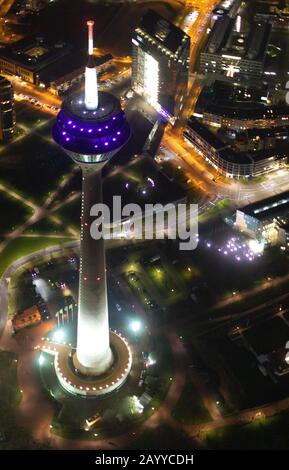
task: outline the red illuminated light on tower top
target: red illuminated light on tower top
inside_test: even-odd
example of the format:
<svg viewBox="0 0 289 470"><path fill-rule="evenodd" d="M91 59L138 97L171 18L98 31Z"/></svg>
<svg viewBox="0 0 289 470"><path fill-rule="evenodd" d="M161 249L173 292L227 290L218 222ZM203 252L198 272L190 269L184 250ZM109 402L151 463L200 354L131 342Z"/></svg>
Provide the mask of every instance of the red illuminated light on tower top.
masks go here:
<svg viewBox="0 0 289 470"><path fill-rule="evenodd" d="M93 55L93 30L94 22L93 20L89 20L87 21L88 31L88 53L89 55Z"/></svg>

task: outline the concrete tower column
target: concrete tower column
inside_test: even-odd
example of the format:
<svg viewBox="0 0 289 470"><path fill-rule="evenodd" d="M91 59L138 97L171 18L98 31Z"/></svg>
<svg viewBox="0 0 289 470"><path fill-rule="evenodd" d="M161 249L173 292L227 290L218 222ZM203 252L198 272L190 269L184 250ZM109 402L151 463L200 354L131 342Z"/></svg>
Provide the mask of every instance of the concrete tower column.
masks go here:
<svg viewBox="0 0 289 470"><path fill-rule="evenodd" d="M91 237L90 230L91 225L94 218L90 216L91 207L96 203L102 203L102 181L100 169L90 169L82 168L82 175L81 231L80 254L79 285L78 314L77 349L74 359L75 366L83 373L87 375L99 375L106 371L112 363L113 358L109 342L109 332L106 275L105 250L103 236L99 240L95 240Z"/></svg>

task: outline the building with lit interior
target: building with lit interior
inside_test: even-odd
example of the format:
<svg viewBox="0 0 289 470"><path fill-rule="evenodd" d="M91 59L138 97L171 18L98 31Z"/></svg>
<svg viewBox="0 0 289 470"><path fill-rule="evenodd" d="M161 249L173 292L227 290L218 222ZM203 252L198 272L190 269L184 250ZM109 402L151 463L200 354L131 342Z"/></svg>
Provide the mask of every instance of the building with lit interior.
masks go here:
<svg viewBox="0 0 289 470"><path fill-rule="evenodd" d="M14 316L12 320L12 323L14 331L16 332L26 327L38 324L41 322L41 315L36 305L26 309L22 312Z"/></svg>
<svg viewBox="0 0 289 470"><path fill-rule="evenodd" d="M183 105L185 97L187 93L190 49L190 38L184 32L152 10L149 10L142 18L138 26L134 31L132 39L132 87L135 92L143 97L164 116L169 118L173 118L177 117Z"/></svg>
<svg viewBox="0 0 289 470"><path fill-rule="evenodd" d="M241 78L258 80L262 78L265 65L267 48L269 43L272 26L269 22L254 21L250 24L238 15L233 18L228 15L222 15L214 24L206 45L200 56L200 72L204 74L215 74L224 75L232 79Z"/></svg>
<svg viewBox="0 0 289 470"><path fill-rule="evenodd" d="M234 178L238 179L243 178L257 177L280 168L284 166L288 162L287 145L282 143L271 148L263 149L259 151L243 151L237 152L233 147L231 143L222 139L196 118L192 116L188 121L184 131L184 136L203 157L211 165L223 175L230 178Z"/></svg>
<svg viewBox="0 0 289 470"><path fill-rule="evenodd" d="M201 119L204 124L218 128L229 128L235 131L241 131L253 129L272 129L283 126L289 126L289 106L283 102L274 102L268 86L261 83L255 86L248 84L232 82L225 79L213 79L208 79L199 96L193 114L196 118Z"/></svg>
<svg viewBox="0 0 289 470"><path fill-rule="evenodd" d="M122 336L109 330L105 254L103 236L96 240L92 236L90 230L95 217L90 216L92 205L102 202L102 182L101 171L104 166L130 138L130 128L118 99L106 92L98 92L96 69L93 56L93 21L88 21L89 39L89 56L85 74L85 93L68 96L64 101L53 128L53 136L56 141L82 170L82 191L79 282L78 315L77 344L76 352L70 349L58 352L55 357L55 365L58 378L63 387L70 392L87 396L101 395L117 388L125 381L131 366L131 355L128 345ZM69 365L68 356L74 358ZM49 352L48 344L45 350Z"/></svg>
<svg viewBox="0 0 289 470"><path fill-rule="evenodd" d="M280 245L284 247L288 247L289 239L289 191L276 195L275 195L267 199L249 205L236 211L235 228L253 238L261 240L270 245Z"/></svg>
<svg viewBox="0 0 289 470"><path fill-rule="evenodd" d="M30 36L5 47L0 52L0 72L10 75L43 88L48 88L55 93L60 94L75 84L80 82L84 77L83 51L74 49L71 44L61 41L52 42L41 36ZM112 58L109 54L96 58L96 67L100 67Z"/></svg>
<svg viewBox="0 0 289 470"><path fill-rule="evenodd" d="M65 56L66 56L72 52L72 48L69 44L62 42L57 42L53 44L45 39L44 37L36 36L25 38L3 48L0 53L0 70L6 74L17 76L30 83L39 84L41 71L52 64L58 62L59 67Z"/></svg>
<svg viewBox="0 0 289 470"><path fill-rule="evenodd" d="M13 87L11 83L4 77L0 77L0 140L5 140L10 138L13 136L15 125L14 95L13 91Z"/></svg>

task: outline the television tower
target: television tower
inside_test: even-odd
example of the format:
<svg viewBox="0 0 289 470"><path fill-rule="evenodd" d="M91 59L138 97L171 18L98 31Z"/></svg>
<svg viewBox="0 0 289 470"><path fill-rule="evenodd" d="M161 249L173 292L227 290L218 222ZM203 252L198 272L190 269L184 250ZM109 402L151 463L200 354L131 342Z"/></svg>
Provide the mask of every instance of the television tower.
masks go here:
<svg viewBox="0 0 289 470"><path fill-rule="evenodd" d="M130 136L130 129L124 113L117 98L106 92L99 92L97 85L97 73L93 55L93 28L94 22L90 20L87 24L88 28L88 61L85 71L85 94L68 96L63 103L53 128L53 136L55 140L82 170L81 232L80 237L80 256L77 342L76 352L73 357L74 368L83 375L96 377L106 373L113 366L117 352L111 342L111 334L109 330L105 252L104 239L95 240L91 237L90 230L93 219L90 214L91 209L94 204L102 202L102 180L101 171L105 165L112 157L128 140Z"/></svg>

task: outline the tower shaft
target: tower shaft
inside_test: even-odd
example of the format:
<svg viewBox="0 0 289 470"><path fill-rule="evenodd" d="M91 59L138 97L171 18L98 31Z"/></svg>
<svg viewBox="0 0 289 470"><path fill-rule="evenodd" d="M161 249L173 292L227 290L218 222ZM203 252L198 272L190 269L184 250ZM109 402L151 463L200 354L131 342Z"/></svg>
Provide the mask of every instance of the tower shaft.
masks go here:
<svg viewBox="0 0 289 470"><path fill-rule="evenodd" d="M90 233L90 229L94 218L90 216L90 211L93 205L97 203L102 203L102 182L100 169L90 169L82 168L82 191L80 257L79 281L78 317L77 350L74 359L75 366L83 373L87 375L99 375L106 371L110 366L112 362L112 352L110 351L106 278L106 269L104 239L102 237L98 240L93 239Z"/></svg>

